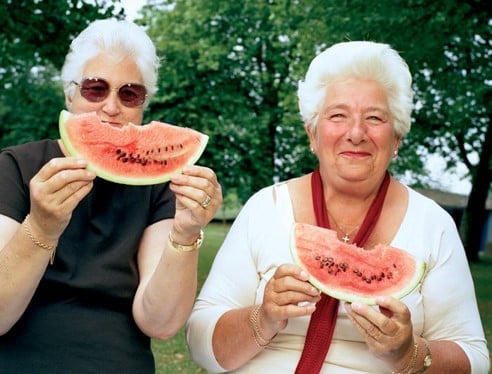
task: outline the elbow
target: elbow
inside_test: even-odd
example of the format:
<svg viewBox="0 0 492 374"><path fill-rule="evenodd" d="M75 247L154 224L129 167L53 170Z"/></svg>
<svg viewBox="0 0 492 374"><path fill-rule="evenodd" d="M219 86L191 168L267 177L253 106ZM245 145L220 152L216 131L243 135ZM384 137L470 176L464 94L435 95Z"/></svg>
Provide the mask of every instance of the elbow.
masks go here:
<svg viewBox="0 0 492 374"><path fill-rule="evenodd" d="M0 336L2 336L6 334L11 330L15 323L16 322L11 323L8 321L2 321L2 323L0 323ZM0 320L2 320L1 317Z"/></svg>
<svg viewBox="0 0 492 374"><path fill-rule="evenodd" d="M16 316L10 315L10 314L6 312L4 313L0 313L0 336L2 336L8 333L13 327L16 324L20 317L20 315Z"/></svg>
<svg viewBox="0 0 492 374"><path fill-rule="evenodd" d="M165 326L159 326L158 322L157 324L149 323L139 323L136 319L135 322L139 328L144 334L153 339L163 340L167 340L172 338L179 332L182 325L178 325L174 326L173 325Z"/></svg>
<svg viewBox="0 0 492 374"><path fill-rule="evenodd" d="M153 331L143 332L151 338L161 340L168 340L172 338L180 331L180 327L176 328L170 328L159 330L154 329Z"/></svg>
<svg viewBox="0 0 492 374"><path fill-rule="evenodd" d="M171 339L173 337L178 333L183 326L185 322L180 320L178 321L164 320L160 318L146 318L138 314L134 314L134 320L139 329L147 336L154 339L165 340Z"/></svg>

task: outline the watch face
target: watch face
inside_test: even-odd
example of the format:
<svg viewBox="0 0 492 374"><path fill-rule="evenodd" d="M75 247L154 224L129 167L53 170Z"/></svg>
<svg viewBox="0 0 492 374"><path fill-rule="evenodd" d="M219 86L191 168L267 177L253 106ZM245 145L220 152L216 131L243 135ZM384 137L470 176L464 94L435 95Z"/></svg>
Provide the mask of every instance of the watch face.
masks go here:
<svg viewBox="0 0 492 374"><path fill-rule="evenodd" d="M430 355L426 355L428 356L425 356L424 361L424 368L426 368L430 367L430 366L432 362L431 356Z"/></svg>

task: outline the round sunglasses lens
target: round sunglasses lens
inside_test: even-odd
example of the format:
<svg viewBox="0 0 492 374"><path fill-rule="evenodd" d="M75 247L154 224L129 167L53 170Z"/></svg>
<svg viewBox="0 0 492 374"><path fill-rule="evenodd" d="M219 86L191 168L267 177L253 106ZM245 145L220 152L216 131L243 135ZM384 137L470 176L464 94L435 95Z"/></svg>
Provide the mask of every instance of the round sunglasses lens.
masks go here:
<svg viewBox="0 0 492 374"><path fill-rule="evenodd" d="M81 95L89 101L94 102L99 102L103 100L108 96L109 92L109 85L106 81L99 79L85 79L81 84Z"/></svg>
<svg viewBox="0 0 492 374"><path fill-rule="evenodd" d="M143 85L135 84L127 84L119 88L118 95L121 101L125 106L132 107L138 106L143 104L145 100L146 96L146 89Z"/></svg>

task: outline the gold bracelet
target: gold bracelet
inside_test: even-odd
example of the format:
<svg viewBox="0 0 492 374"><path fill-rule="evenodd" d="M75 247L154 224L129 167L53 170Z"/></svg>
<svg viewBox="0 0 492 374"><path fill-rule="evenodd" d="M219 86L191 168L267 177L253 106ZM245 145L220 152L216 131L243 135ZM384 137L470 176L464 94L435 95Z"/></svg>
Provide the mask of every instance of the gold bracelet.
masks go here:
<svg viewBox="0 0 492 374"><path fill-rule="evenodd" d="M431 366L432 362L432 357L429 344L428 344L426 340L424 338L423 342L426 350L425 355L423 362L423 366L421 369L414 373L415 374L421 374L423 373Z"/></svg>
<svg viewBox="0 0 492 374"><path fill-rule="evenodd" d="M170 247L176 251L181 252L188 252L196 250L200 248L203 242L204 234L203 230L200 230L199 236L193 244L189 245L185 245L179 244L175 242L171 231L169 232L168 241Z"/></svg>
<svg viewBox="0 0 492 374"><path fill-rule="evenodd" d="M417 357L419 352L419 346L418 342L415 342L414 347L413 353L409 363L408 364L403 370L399 371L392 371L392 374L403 374L410 373L414 366L415 366Z"/></svg>
<svg viewBox="0 0 492 374"><path fill-rule="evenodd" d="M50 264L51 265L53 265L54 260L56 251L56 248L57 244L53 245L48 245L36 239L32 234L30 229L30 225L28 221L29 219L29 214L28 214L25 219L23 223L23 226L25 231L27 235L31 240L31 241L39 247L47 251L51 251Z"/></svg>
<svg viewBox="0 0 492 374"><path fill-rule="evenodd" d="M262 348L268 346L272 340L276 335L270 339L266 339L261 333L259 329L258 322L258 317L261 306L262 305L257 305L259 306L255 307L250 316L249 322L253 332L253 337L257 346Z"/></svg>

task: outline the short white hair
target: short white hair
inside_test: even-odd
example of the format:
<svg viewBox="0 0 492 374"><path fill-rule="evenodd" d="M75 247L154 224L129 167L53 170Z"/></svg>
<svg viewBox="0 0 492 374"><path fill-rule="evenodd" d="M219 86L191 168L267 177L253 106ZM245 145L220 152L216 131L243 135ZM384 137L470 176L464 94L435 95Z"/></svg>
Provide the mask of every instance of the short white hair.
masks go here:
<svg viewBox="0 0 492 374"><path fill-rule="evenodd" d="M157 81L159 62L154 44L143 28L130 21L111 19L95 20L72 41L61 72L61 77L66 97L73 97L75 86L72 82L80 82L86 62L101 54L108 54L114 57L122 59L128 57L132 58L138 67L143 79L149 98L157 91Z"/></svg>
<svg viewBox="0 0 492 374"><path fill-rule="evenodd" d="M298 91L298 98L300 113L305 126L314 128L318 120L320 111L323 104L331 83L350 78L372 80L383 86L388 98L389 111L394 119L394 129L399 136L403 137L409 132L411 124L411 114L413 107L413 101L412 78L407 64L399 54L387 44L365 41L352 41L335 44L315 57L310 64L304 80L299 82Z"/></svg>

